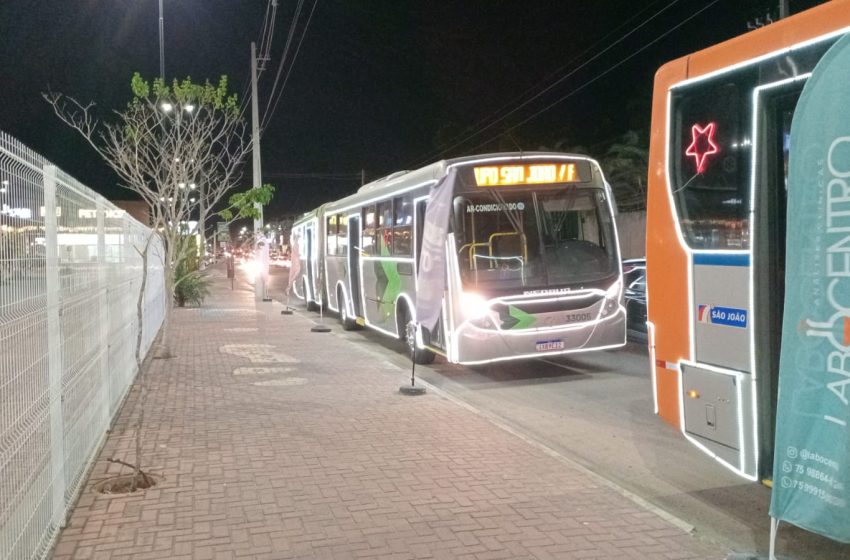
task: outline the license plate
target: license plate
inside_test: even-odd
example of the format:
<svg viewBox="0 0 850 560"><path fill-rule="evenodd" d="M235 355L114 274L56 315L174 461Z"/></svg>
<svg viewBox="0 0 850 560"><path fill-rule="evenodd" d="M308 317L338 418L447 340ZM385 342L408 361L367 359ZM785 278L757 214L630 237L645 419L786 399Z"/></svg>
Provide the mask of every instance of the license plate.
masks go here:
<svg viewBox="0 0 850 560"><path fill-rule="evenodd" d="M540 341L536 342L536 350L540 352L558 350L564 350L564 340L550 340L548 341Z"/></svg>

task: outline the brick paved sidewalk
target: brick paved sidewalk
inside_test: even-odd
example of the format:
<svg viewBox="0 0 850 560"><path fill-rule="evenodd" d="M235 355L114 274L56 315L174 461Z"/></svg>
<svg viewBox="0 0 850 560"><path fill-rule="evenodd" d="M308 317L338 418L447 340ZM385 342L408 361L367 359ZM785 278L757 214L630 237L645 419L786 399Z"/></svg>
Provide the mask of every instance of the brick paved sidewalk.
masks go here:
<svg viewBox="0 0 850 560"><path fill-rule="evenodd" d="M165 478L156 488L130 496L96 494L93 485L123 470L106 458L133 460L133 413L138 395L135 388L100 455L85 490L55 550L55 558L209 559L214 558L425 558L492 559L537 558L722 559L724 555L598 481L434 392L418 397L402 397L396 389L410 375L339 335L333 319L333 334L310 333L313 315L281 316L279 303L253 303L253 292L243 284L234 291L217 271L216 284L203 308L176 310L173 323L175 359L152 361L144 443L148 470Z"/></svg>

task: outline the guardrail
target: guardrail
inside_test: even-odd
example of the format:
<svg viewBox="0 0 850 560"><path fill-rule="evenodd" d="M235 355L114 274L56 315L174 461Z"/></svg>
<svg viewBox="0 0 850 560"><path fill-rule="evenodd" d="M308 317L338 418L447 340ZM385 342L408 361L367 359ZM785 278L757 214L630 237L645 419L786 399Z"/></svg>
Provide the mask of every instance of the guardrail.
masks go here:
<svg viewBox="0 0 850 560"><path fill-rule="evenodd" d="M9 560L40 558L47 554L71 507L108 429L136 375L137 300L144 271L139 250L143 249L151 230L8 135L0 131L0 559ZM143 325L143 356L149 348L163 321L165 304L161 240L153 235L148 263Z"/></svg>

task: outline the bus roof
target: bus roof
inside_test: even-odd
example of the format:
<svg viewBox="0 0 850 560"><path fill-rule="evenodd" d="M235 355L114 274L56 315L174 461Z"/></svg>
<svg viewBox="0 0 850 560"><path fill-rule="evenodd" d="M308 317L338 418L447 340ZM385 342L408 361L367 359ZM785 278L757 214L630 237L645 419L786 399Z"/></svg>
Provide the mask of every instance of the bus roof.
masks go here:
<svg viewBox="0 0 850 560"><path fill-rule="evenodd" d="M534 152L508 152L474 155L442 160L415 170L396 172L362 186L357 192L344 198L325 204L327 211L331 211L352 206L367 200L378 198L397 190L438 181L445 175L451 166L485 160L507 159L533 157L537 158L549 156L566 157L573 157L585 159L591 159L584 155L555 152L532 151Z"/></svg>
<svg viewBox="0 0 850 560"><path fill-rule="evenodd" d="M669 74L670 67L682 69L681 80L699 77L752 61L823 36L850 31L850 0L833 0L826 3L685 56L668 62L659 69L657 77Z"/></svg>

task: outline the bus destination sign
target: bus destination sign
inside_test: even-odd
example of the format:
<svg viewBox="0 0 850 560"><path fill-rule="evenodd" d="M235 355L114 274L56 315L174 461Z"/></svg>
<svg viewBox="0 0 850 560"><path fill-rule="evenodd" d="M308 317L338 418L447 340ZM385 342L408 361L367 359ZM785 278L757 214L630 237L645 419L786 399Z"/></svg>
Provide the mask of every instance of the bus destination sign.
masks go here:
<svg viewBox="0 0 850 560"><path fill-rule="evenodd" d="M578 168L575 163L548 163L546 164L502 165L473 167L477 187L528 185L581 182Z"/></svg>

